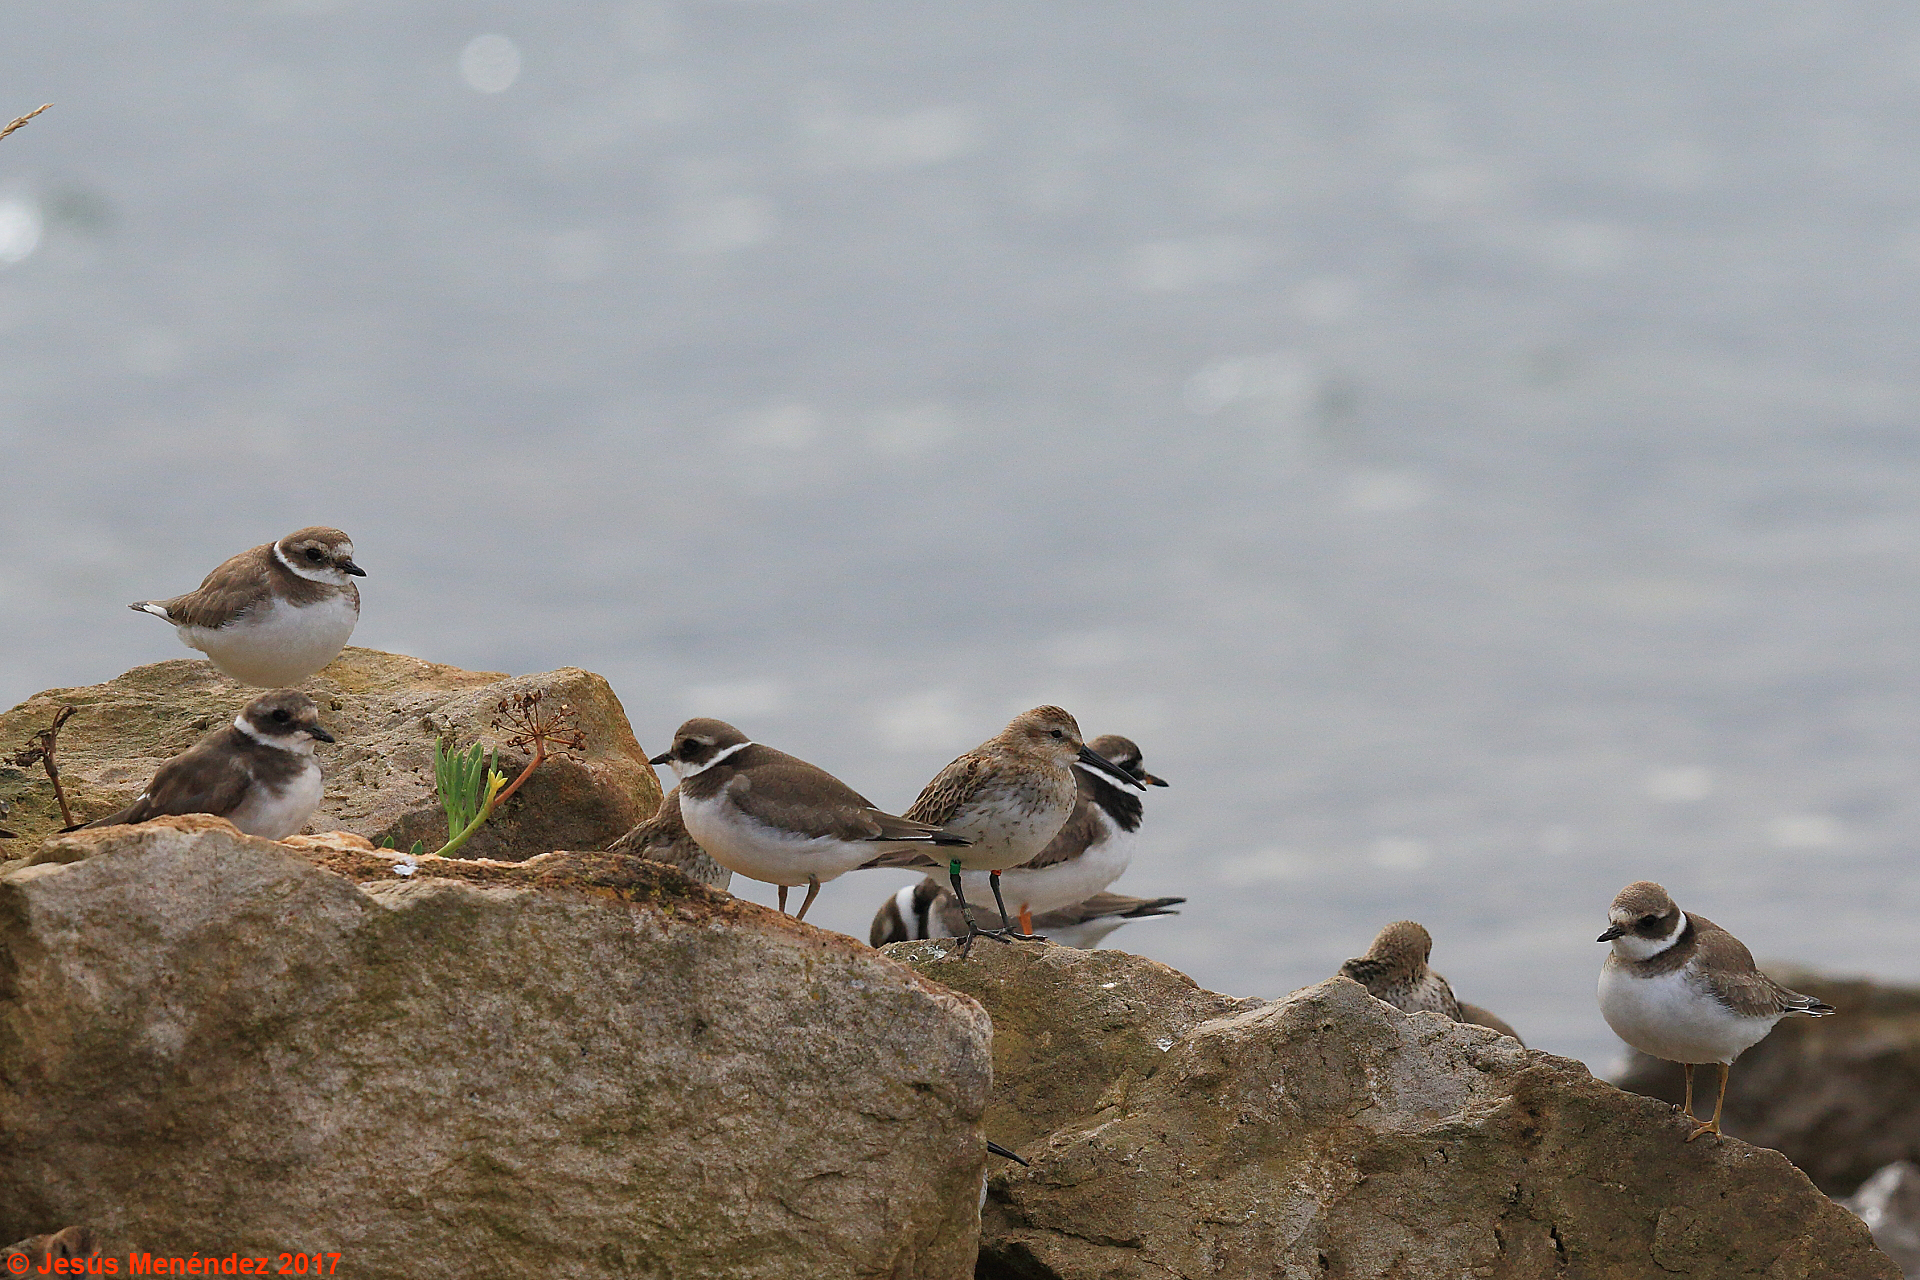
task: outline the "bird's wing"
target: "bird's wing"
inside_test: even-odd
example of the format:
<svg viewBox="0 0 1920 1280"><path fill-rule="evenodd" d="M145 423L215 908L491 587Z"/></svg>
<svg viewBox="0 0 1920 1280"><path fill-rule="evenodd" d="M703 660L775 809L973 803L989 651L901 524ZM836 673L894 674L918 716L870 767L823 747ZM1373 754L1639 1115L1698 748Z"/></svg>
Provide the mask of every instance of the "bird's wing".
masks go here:
<svg viewBox="0 0 1920 1280"><path fill-rule="evenodd" d="M1693 979L1728 1010L1746 1017L1769 1017L1797 1013L1820 1017L1834 1012L1833 1007L1819 1000L1791 991L1759 970L1746 946L1731 934L1699 916L1688 913L1696 931L1696 954L1700 963L1692 972Z"/></svg>
<svg viewBox="0 0 1920 1280"><path fill-rule="evenodd" d="M261 589L265 564L271 557L271 544L264 544L233 556L210 572L196 590L174 598L155 602L165 609L169 619L177 625L217 628L242 617L265 597Z"/></svg>
<svg viewBox="0 0 1920 1280"><path fill-rule="evenodd" d="M989 763L978 754L970 753L953 760L926 786L915 801L904 813L907 818L940 827L953 819L964 799L972 793L977 777Z"/></svg>
<svg viewBox="0 0 1920 1280"><path fill-rule="evenodd" d="M1079 903L1035 916L1035 927L1040 928L1043 922L1056 928L1106 917L1133 919L1178 913L1168 909L1187 900L1181 897L1142 898L1102 891ZM1030 868L1037 863L1024 864Z"/></svg>
<svg viewBox="0 0 1920 1280"><path fill-rule="evenodd" d="M206 741L162 765L143 794L121 812L86 825L92 827L134 824L163 816L201 813L224 817L234 812L244 799L252 778L242 761L230 753L214 752Z"/></svg>
<svg viewBox="0 0 1920 1280"><path fill-rule="evenodd" d="M737 771L724 787L731 802L746 815L766 825L813 836L826 836L845 841L954 843L957 839L940 830L937 824L887 814L823 770L792 757L770 751L754 761L754 769Z"/></svg>

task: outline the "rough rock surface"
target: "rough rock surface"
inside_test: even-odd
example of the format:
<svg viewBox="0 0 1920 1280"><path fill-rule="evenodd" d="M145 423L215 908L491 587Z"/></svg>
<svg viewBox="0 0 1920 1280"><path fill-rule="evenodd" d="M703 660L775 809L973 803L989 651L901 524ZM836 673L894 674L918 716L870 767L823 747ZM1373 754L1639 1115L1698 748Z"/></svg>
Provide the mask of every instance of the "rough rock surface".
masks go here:
<svg viewBox="0 0 1920 1280"><path fill-rule="evenodd" d="M1666 1106L1595 1081L1579 1063L1530 1050L1488 1029L1397 1011L1340 977L1267 1004L1205 993L1177 971L1122 953L978 945L965 961L950 940L896 944L884 951L982 1002L995 1020L995 1084L987 1133L1032 1161L1031 1169L1002 1164L991 1176L978 1275L986 1280L1117 1280L1210 1277L1367 1280L1486 1276L1499 1280L1764 1277L1768 1280L1898 1280L1898 1268L1872 1245L1864 1224L1819 1192L1778 1153L1723 1139L1683 1143L1688 1127Z"/></svg>
<svg viewBox="0 0 1920 1280"><path fill-rule="evenodd" d="M973 1274L991 1029L979 1006L852 941L702 888L662 865L606 853L557 853L526 864L424 861L412 877L349 841L317 841L304 850L241 836L220 820L195 816L61 837L61 858L0 874L0 1241L90 1223L108 1252L340 1251L343 1274L370 1277L963 1277Z"/></svg>
<svg viewBox="0 0 1920 1280"><path fill-rule="evenodd" d="M378 841L390 836L404 849L417 839L434 849L446 840L447 821L433 793L433 746L448 733L462 748L477 741L493 748L507 735L490 724L503 697L536 690L573 708L587 743L576 759L550 759L461 851L471 857L519 858L555 849L601 849L659 807L661 789L613 691L602 677L574 668L521 677L471 671L364 648L350 648L303 687L320 705L323 722L339 743L317 747L326 782L325 799L309 825L315 830L346 829ZM57 760L77 821L112 813L136 796L160 764L227 720L258 693L221 675L203 660L178 659L136 668L103 685L44 691L0 716L0 757L10 757L65 704L80 708L61 730ZM4 825L22 838L0 843L0 859L62 826L51 786L41 768L18 769L0 762L0 799L12 805ZM525 751L501 751L500 760L510 777L527 760Z"/></svg>
<svg viewBox="0 0 1920 1280"><path fill-rule="evenodd" d="M1901 1160L1920 1161L1920 988L1830 978L1802 971L1774 971L1774 976L1797 990L1833 1003L1838 1014L1824 1019L1788 1018L1736 1062L1731 1075L1722 1127L1730 1134L1783 1152L1830 1195L1849 1195L1879 1168ZM1625 1070L1615 1078L1621 1088L1678 1104L1683 1095L1683 1076L1679 1067L1630 1051ZM1696 1071L1696 1095L1704 1087L1709 1110L1718 1081L1717 1068Z"/></svg>

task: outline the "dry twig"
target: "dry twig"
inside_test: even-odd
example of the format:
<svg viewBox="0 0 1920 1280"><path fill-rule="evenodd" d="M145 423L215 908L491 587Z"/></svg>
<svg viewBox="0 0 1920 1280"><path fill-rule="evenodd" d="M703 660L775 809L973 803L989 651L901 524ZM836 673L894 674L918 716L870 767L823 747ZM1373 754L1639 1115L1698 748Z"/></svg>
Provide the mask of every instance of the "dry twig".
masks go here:
<svg viewBox="0 0 1920 1280"><path fill-rule="evenodd" d="M13 120L3 128L0 128L0 138L3 138L21 127L26 123L51 107L54 104L48 103L42 105L35 110Z"/></svg>
<svg viewBox="0 0 1920 1280"><path fill-rule="evenodd" d="M65 825L71 827L74 821L60 778L55 756L58 732L78 708L63 705L58 711L49 727L35 733L29 738L26 748L14 755L11 760L17 767L28 768L37 763L42 764L52 783Z"/></svg>
<svg viewBox="0 0 1920 1280"><path fill-rule="evenodd" d="M585 734L574 723L575 713L569 705L561 703L550 709L545 706L543 691L535 690L503 699L497 706L498 714L492 722L494 728L514 731L502 744L508 747L532 746L533 756L523 770L499 796L495 805L503 802L517 791L539 765L552 755L564 755L585 750Z"/></svg>

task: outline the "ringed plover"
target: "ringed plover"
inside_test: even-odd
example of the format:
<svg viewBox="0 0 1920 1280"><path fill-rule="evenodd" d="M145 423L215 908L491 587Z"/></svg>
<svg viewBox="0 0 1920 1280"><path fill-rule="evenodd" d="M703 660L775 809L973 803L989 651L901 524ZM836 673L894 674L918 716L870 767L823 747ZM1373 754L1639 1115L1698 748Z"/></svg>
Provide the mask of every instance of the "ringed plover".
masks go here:
<svg viewBox="0 0 1920 1280"><path fill-rule="evenodd" d="M1787 989L1758 970L1748 949L1734 936L1700 915L1683 912L1659 884L1643 881L1628 885L1615 898L1609 912L1609 926L1596 940L1612 944L1597 985L1604 1020L1623 1041L1647 1054L1683 1065L1686 1115L1697 1124L1686 1142L1708 1131L1718 1134L1730 1068L1736 1057L1768 1035L1781 1018L1796 1014L1819 1017L1835 1013L1833 1006ZM1700 1122L1692 1112L1693 1067L1709 1061L1720 1065L1720 1090L1711 1120Z"/></svg>
<svg viewBox="0 0 1920 1280"><path fill-rule="evenodd" d="M343 649L357 624L360 601L352 579L365 573L353 560L352 541L339 529L314 526L235 555L211 571L196 590L170 599L138 601L128 607L171 622L184 645L204 652L218 670L244 684L270 688L299 684L331 662Z"/></svg>
<svg viewBox="0 0 1920 1280"><path fill-rule="evenodd" d="M163 764L141 796L120 812L82 825L85 829L134 824L169 815L206 814L225 818L243 833L276 841L301 831L323 797L322 771L313 756L314 743L336 741L320 724L314 700L294 689L280 689L252 700L230 724L207 734L193 747Z"/></svg>
<svg viewBox="0 0 1920 1280"><path fill-rule="evenodd" d="M935 824L886 814L823 769L751 740L734 727L716 719L694 718L679 726L670 749L650 762L671 767L679 781L679 810L689 835L719 864L746 877L778 885L780 908L784 912L788 888L805 884L809 890L796 918L803 919L823 883L867 863L878 852L894 852L932 845L964 847L966 839Z"/></svg>

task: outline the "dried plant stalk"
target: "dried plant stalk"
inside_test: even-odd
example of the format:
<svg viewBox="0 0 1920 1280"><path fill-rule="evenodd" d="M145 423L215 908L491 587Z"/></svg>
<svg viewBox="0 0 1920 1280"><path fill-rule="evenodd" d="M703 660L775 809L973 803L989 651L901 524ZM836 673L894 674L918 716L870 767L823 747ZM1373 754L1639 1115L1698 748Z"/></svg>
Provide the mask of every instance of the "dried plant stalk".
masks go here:
<svg viewBox="0 0 1920 1280"><path fill-rule="evenodd" d="M57 738L61 728L78 708L63 705L57 712L50 726L33 734L24 749L13 756L12 761L17 767L28 768L37 763L42 765L52 784L62 815L64 825L71 827L74 821L61 781L56 758Z"/></svg>
<svg viewBox="0 0 1920 1280"><path fill-rule="evenodd" d="M50 108L54 104L48 103L42 105L35 110L13 120L3 128L0 128L0 139L5 137L21 127L29 121Z"/></svg>

